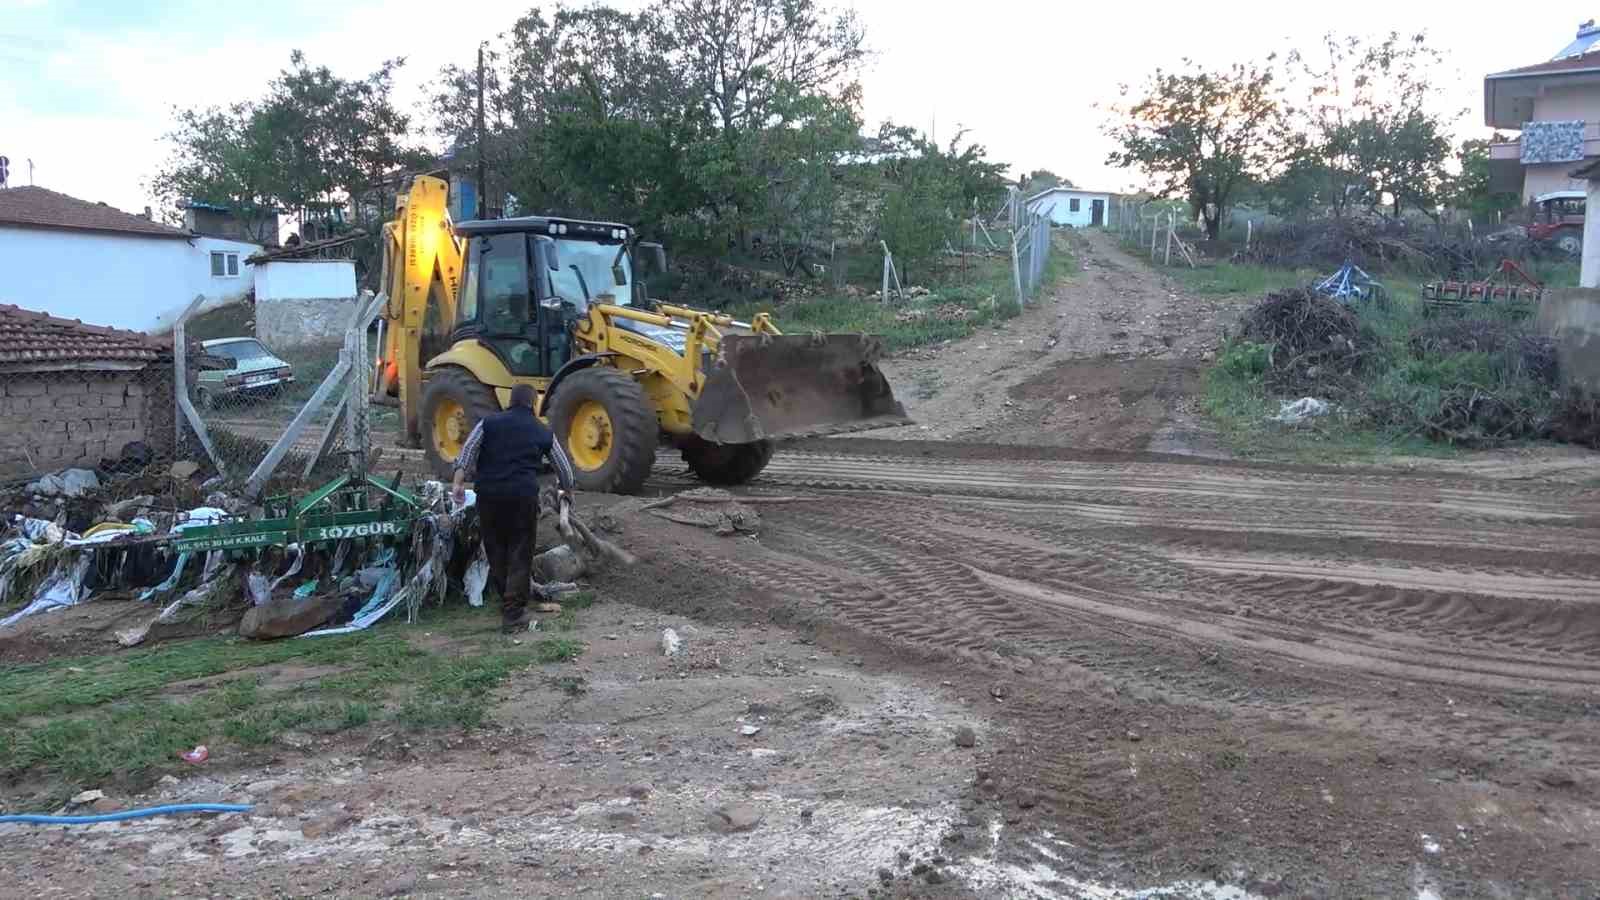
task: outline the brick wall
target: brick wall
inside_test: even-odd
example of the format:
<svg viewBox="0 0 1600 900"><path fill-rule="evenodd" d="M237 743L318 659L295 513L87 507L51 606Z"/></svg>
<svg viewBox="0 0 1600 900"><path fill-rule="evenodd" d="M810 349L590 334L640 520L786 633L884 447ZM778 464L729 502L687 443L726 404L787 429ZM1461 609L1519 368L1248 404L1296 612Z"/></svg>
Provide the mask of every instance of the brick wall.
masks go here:
<svg viewBox="0 0 1600 900"><path fill-rule="evenodd" d="M174 440L173 409L170 368L157 365L136 372L0 372L0 474L16 475L51 471L70 466L94 467L104 458L119 458L127 442L144 441L158 457L171 458Z"/></svg>

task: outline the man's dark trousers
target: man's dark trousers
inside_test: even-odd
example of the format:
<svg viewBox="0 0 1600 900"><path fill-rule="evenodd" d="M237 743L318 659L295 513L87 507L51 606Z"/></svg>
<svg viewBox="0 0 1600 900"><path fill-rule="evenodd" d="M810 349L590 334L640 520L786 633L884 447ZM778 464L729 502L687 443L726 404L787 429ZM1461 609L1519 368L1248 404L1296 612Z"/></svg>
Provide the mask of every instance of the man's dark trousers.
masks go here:
<svg viewBox="0 0 1600 900"><path fill-rule="evenodd" d="M535 547L539 502L537 497L503 496L485 496L480 494L476 500L481 532L490 569L490 583L501 598L503 624L514 624L524 615L530 592L532 558Z"/></svg>

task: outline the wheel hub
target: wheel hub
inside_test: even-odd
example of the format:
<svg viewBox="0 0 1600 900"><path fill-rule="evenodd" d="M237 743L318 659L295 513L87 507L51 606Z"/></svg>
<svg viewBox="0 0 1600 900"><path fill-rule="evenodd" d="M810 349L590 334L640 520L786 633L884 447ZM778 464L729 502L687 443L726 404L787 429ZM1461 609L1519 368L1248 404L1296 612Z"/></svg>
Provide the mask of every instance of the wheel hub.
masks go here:
<svg viewBox="0 0 1600 900"><path fill-rule="evenodd" d="M575 465L583 469L592 471L601 468L610 456L613 443L613 430L610 418L603 405L594 401L585 401L577 410L572 420L567 443Z"/></svg>

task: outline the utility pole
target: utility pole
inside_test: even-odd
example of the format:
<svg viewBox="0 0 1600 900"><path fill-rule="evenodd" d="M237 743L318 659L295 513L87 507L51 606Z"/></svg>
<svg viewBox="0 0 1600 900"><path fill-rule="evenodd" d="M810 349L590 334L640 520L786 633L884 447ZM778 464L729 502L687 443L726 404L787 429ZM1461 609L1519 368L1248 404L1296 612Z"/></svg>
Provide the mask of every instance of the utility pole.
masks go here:
<svg viewBox="0 0 1600 900"><path fill-rule="evenodd" d="M484 87L484 48L482 42L478 47L477 71L477 104L476 117L477 139L476 181L477 195L477 209L476 218L483 219L487 217L486 206L487 195L484 144L485 138Z"/></svg>

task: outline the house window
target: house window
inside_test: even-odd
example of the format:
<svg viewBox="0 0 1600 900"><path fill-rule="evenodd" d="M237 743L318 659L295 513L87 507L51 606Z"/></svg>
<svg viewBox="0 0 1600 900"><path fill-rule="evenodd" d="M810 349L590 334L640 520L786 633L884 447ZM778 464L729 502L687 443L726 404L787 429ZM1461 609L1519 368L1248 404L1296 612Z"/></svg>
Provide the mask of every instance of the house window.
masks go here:
<svg viewBox="0 0 1600 900"><path fill-rule="evenodd" d="M237 253L215 251L210 253L211 276L216 277L237 277L239 273L239 262Z"/></svg>
<svg viewBox="0 0 1600 900"><path fill-rule="evenodd" d="M1072 212L1080 212L1080 198L1071 198L1069 201L1069 210Z"/></svg>

